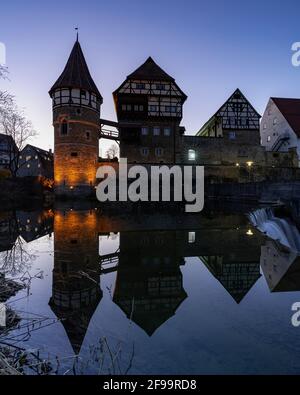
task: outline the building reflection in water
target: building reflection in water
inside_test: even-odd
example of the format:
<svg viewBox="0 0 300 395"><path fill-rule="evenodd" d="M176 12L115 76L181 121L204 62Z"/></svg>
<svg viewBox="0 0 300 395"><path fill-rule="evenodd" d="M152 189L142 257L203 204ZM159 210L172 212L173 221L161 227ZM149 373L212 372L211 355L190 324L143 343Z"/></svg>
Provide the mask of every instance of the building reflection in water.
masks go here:
<svg viewBox="0 0 300 395"><path fill-rule="evenodd" d="M125 313L126 317L134 322L150 336L178 311L179 306L187 299L187 293L183 286L183 278L181 270L187 257L198 257L211 273L222 285L237 303L241 302L261 276L260 267L271 292L300 291L300 262L299 251L295 248L291 248L267 237L250 225L245 216L237 215L215 215L211 218L201 217L196 226L192 227L183 220L178 225L160 231L143 228L140 220L135 223L133 217L129 221L115 217L111 219L102 215L96 210L69 210L54 212L50 210L25 212L21 211L7 213L0 215L0 245L1 251L11 250L17 238L21 236L25 241L29 242L51 233L54 226L54 261L52 295L49 304L56 316L60 319L75 353L79 353L91 319L102 297L100 282L100 276L110 272L116 272L115 286L112 301ZM300 245L300 238L295 224L289 225L289 221L274 219L271 213L258 212L255 216L256 221L260 221L259 226L281 233L277 238L293 246ZM102 233L113 239L114 252L99 256L99 237ZM192 260L193 264L198 264L198 260Z"/></svg>
<svg viewBox="0 0 300 395"><path fill-rule="evenodd" d="M73 349L76 355L79 353L91 319L102 297L102 292L100 288L100 280L97 224L96 214L94 210L89 211L77 212L72 211L60 212L56 212L54 222L54 258L53 281L52 296L49 303L56 316L61 320Z"/></svg>
<svg viewBox="0 0 300 395"><path fill-rule="evenodd" d="M143 232L127 232L120 235L120 247L119 262L116 283L113 297L113 301L123 310L127 317L139 326L150 336L166 321L173 316L181 303L186 299L187 295L183 287L183 280L180 265L184 264L184 258L178 252L176 246L177 236L176 232L145 231Z"/></svg>

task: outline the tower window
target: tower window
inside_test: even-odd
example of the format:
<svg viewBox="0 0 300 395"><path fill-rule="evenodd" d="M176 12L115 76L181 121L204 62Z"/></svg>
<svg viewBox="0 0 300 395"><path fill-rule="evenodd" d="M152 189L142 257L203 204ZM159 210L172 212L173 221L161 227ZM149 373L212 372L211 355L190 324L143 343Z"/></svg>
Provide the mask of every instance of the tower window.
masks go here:
<svg viewBox="0 0 300 395"><path fill-rule="evenodd" d="M90 140L90 131L86 131L86 139L89 140Z"/></svg>
<svg viewBox="0 0 300 395"><path fill-rule="evenodd" d="M61 136L64 136L68 134L68 123L65 121L63 121L61 125L60 132Z"/></svg>
<svg viewBox="0 0 300 395"><path fill-rule="evenodd" d="M71 152L71 157L78 157L78 153L76 152Z"/></svg>

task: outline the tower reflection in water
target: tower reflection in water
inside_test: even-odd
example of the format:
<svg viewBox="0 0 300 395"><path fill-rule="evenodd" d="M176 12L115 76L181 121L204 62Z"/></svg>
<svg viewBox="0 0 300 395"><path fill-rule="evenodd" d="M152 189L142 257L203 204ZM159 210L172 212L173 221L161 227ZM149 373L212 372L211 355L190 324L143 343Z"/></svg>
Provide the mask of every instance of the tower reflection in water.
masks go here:
<svg viewBox="0 0 300 395"><path fill-rule="evenodd" d="M280 220L264 213L255 215L263 221L274 221L271 226L274 238L274 223L280 233L276 239L289 241L285 245L268 237L254 228L243 214L219 215L211 218L202 216L192 226L183 219L175 229L173 225L163 231L145 227L132 219L108 218L93 210L78 211L70 210L56 211L53 220L53 213L44 211L32 212L19 212L0 217L0 237L2 249L10 249L16 237L20 237L29 242L51 232L54 226L54 262L52 292L49 304L57 317L61 320L75 353L79 353L90 322L102 297L100 278L110 272L116 272L114 290L112 300L124 313L126 317L141 328L150 336L178 311L179 305L186 303L188 289L184 289L182 271L186 258L193 257L190 264L204 264L210 272L228 292L236 303L240 304L263 274L271 292L300 291L300 252L297 248L300 238L297 228L287 220ZM99 254L99 235L107 234L109 239L110 232L119 233L119 244L113 253ZM100 248L105 241L100 237ZM263 223L253 223L257 228Z"/></svg>
<svg viewBox="0 0 300 395"><path fill-rule="evenodd" d="M102 297L102 293L100 285L98 243L97 222L95 210L86 212L76 212L72 211L60 212L56 212L54 222L54 260L52 296L49 303L54 313L62 322L74 351L78 355L91 319Z"/></svg>

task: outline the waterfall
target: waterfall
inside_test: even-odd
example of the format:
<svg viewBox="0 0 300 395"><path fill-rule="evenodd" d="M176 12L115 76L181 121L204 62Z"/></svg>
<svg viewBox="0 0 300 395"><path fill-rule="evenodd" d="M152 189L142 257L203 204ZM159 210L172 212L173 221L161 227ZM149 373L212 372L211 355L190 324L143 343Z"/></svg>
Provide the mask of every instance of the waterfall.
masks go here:
<svg viewBox="0 0 300 395"><path fill-rule="evenodd" d="M297 228L290 220L286 219L279 218L275 216L271 208L262 208L248 214L249 219L252 224L259 230L264 233L269 237L277 241L283 245L296 252L300 253L300 236L299 232Z"/></svg>

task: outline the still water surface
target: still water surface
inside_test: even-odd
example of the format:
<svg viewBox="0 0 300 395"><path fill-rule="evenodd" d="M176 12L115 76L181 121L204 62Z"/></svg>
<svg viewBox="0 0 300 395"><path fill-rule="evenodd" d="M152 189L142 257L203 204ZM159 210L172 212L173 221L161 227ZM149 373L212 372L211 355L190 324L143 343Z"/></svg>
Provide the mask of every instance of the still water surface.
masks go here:
<svg viewBox="0 0 300 395"><path fill-rule="evenodd" d="M277 218L270 209L255 210L251 213L210 211L199 215L123 215L107 216L96 209L82 210L65 208L52 210L20 211L0 214L1 268L7 278L14 277L28 286L8 300L8 304L21 318L20 324L5 336L5 342L24 347L50 362L54 374L121 374L179 374L300 373L300 329L291 324L292 304L300 301L300 237L296 226L288 219Z"/></svg>

